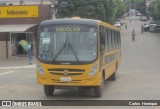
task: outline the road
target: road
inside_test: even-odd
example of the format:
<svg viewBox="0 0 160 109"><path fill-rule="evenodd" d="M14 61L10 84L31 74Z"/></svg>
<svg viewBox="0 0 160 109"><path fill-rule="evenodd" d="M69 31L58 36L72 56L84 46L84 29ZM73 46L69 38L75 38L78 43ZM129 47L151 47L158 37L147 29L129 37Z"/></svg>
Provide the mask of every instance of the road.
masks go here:
<svg viewBox="0 0 160 109"><path fill-rule="evenodd" d="M117 74L117 81L106 81L104 90L102 98L93 98L93 91L88 89L89 90L82 90L78 91L72 90L56 90L54 97L45 97L42 86L36 83L36 72L34 68L28 69L12 69L0 70L0 99L7 100L64 100L102 100L160 100L160 78L160 34L154 33L145 32L141 35L140 27L143 22L140 22L138 18L134 18L130 24L129 22L127 31L124 26L121 28L122 44L122 62ZM136 32L136 41L134 42L131 41L131 33L134 28ZM160 109L159 107L140 107L146 109ZM136 109L136 107L123 107L123 109ZM121 107L112 107L112 109L118 109ZM97 107L86 107L93 109ZM70 109L70 107L66 107L66 109ZM105 107L99 107L100 109ZM77 107L71 107L74 108L79 108ZM60 108L59 106L55 108Z"/></svg>

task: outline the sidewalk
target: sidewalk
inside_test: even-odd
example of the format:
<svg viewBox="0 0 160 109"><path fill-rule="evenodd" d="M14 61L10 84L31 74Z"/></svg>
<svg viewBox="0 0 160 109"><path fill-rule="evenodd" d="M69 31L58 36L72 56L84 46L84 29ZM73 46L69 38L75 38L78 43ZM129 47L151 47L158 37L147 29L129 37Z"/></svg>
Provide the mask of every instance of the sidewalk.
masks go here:
<svg viewBox="0 0 160 109"><path fill-rule="evenodd" d="M29 65L28 58L29 57L12 57L8 59L0 59L0 69L4 69L19 68L34 68L36 67L35 63L36 65L36 58L34 57L32 57L32 65Z"/></svg>

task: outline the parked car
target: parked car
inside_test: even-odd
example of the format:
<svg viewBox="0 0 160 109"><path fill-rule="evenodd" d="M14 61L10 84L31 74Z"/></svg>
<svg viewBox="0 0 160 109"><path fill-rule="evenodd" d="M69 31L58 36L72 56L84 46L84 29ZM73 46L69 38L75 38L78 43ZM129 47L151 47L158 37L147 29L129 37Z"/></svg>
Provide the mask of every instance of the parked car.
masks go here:
<svg viewBox="0 0 160 109"><path fill-rule="evenodd" d="M121 28L121 23L120 22L116 22L115 21L114 26Z"/></svg>
<svg viewBox="0 0 160 109"><path fill-rule="evenodd" d="M150 25L150 30L149 30L151 33L155 31L155 25Z"/></svg>
<svg viewBox="0 0 160 109"><path fill-rule="evenodd" d="M152 33L153 32L160 32L160 25L154 24L150 24L150 30L148 30Z"/></svg>
<svg viewBox="0 0 160 109"><path fill-rule="evenodd" d="M155 33L156 32L160 32L160 25L156 25Z"/></svg>
<svg viewBox="0 0 160 109"><path fill-rule="evenodd" d="M147 17L145 16L140 16L140 20L143 21L147 21Z"/></svg>
<svg viewBox="0 0 160 109"><path fill-rule="evenodd" d="M121 26L124 24L124 20L122 19L118 19L118 22L120 22Z"/></svg>
<svg viewBox="0 0 160 109"><path fill-rule="evenodd" d="M147 24L143 26L145 27L143 28L145 32L149 32L150 30L150 25Z"/></svg>
<svg viewBox="0 0 160 109"><path fill-rule="evenodd" d="M141 14L142 13L138 12L137 11L136 16L141 16Z"/></svg>

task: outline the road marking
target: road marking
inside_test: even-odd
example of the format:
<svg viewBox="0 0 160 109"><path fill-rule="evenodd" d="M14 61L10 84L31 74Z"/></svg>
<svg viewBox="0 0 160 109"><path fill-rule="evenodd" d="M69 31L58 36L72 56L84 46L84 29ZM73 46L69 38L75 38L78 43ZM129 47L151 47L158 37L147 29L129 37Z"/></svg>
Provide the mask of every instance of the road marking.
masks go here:
<svg viewBox="0 0 160 109"><path fill-rule="evenodd" d="M154 109L160 109L160 106L158 106Z"/></svg>
<svg viewBox="0 0 160 109"><path fill-rule="evenodd" d="M9 71L7 72L1 73L0 76L12 73L15 71Z"/></svg>
<svg viewBox="0 0 160 109"><path fill-rule="evenodd" d="M4 70L7 69L24 69L27 68L25 69L30 68L28 69L32 68L36 68L36 65L27 65L25 66L19 66L7 67L0 67L0 69Z"/></svg>

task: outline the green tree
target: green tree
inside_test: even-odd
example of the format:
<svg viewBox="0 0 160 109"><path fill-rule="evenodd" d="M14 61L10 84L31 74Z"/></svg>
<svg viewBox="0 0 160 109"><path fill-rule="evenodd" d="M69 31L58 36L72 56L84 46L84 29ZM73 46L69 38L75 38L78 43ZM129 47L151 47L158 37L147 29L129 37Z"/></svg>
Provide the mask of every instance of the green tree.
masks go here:
<svg viewBox="0 0 160 109"><path fill-rule="evenodd" d="M135 9L139 11L143 14L145 15L146 13L146 5L145 0L130 0L128 3L128 11L131 7L131 9Z"/></svg>
<svg viewBox="0 0 160 109"><path fill-rule="evenodd" d="M104 3L105 8L106 12L105 15L107 15L106 19L104 20L110 23L113 23L114 22L117 11L118 7L115 5L117 5L116 0L105 0L103 1Z"/></svg>
<svg viewBox="0 0 160 109"><path fill-rule="evenodd" d="M63 0L59 0L57 5L58 13L62 18L65 17L79 16L83 18L89 18L96 19L112 23L117 19L121 17L126 9L126 7L124 3L123 4L121 0L89 0L67 0L67 2L63 2Z"/></svg>
<svg viewBox="0 0 160 109"><path fill-rule="evenodd" d="M160 21L160 1L158 0L154 0L150 5L148 10L149 10L150 13L154 20L159 21Z"/></svg>
<svg viewBox="0 0 160 109"><path fill-rule="evenodd" d="M116 18L120 18L123 17L124 14L127 10L127 6L124 2L120 2L117 4L118 8L117 10L118 10L116 14Z"/></svg>
<svg viewBox="0 0 160 109"><path fill-rule="evenodd" d="M146 15L146 5L145 0L135 0L135 9L139 11L143 14Z"/></svg>

